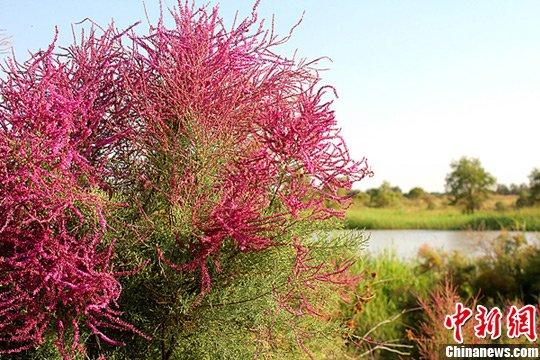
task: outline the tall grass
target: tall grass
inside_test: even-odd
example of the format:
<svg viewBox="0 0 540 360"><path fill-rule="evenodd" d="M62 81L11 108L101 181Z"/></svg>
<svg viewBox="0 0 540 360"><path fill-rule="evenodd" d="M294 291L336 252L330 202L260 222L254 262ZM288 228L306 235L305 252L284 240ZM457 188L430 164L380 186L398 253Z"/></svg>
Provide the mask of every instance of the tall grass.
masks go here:
<svg viewBox="0 0 540 360"><path fill-rule="evenodd" d="M516 210L498 211L492 210L480 211L473 214L465 214L454 208L448 208L433 210L413 208L371 208L367 207L348 209L344 225L350 229L422 229L455 230L503 230L540 231L540 208L527 208Z"/></svg>
<svg viewBox="0 0 540 360"><path fill-rule="evenodd" d="M426 296L437 281L431 272L422 272L414 262L409 262L399 259L393 251L388 251L375 257L368 256L357 262L352 270L358 274L362 274L366 280L360 284L357 292L359 296L354 304L346 306L343 310L349 330L349 348L354 355L363 357L367 355L377 358L395 358L398 353L393 351L408 352L415 350L405 346L412 345L412 341L406 338L407 331L413 329L420 316L418 298Z"/></svg>

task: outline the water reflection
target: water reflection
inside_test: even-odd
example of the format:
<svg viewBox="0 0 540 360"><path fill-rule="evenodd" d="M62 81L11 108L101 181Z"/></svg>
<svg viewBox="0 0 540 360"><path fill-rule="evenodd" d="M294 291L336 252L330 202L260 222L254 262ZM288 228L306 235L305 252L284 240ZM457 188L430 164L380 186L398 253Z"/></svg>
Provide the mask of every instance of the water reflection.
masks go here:
<svg viewBox="0 0 540 360"><path fill-rule="evenodd" d="M428 244L430 247L448 252L456 250L468 255L481 255L483 251L478 245L480 242L493 240L502 233L499 231L454 231L432 230L365 230L365 234L369 239L365 251L375 255L392 248L400 258L413 258L417 256L418 249L424 244ZM540 244L540 232L525 232L525 239L529 242L536 242ZM357 230L343 230L339 232L356 231ZM519 234L516 232L509 232L509 234Z"/></svg>

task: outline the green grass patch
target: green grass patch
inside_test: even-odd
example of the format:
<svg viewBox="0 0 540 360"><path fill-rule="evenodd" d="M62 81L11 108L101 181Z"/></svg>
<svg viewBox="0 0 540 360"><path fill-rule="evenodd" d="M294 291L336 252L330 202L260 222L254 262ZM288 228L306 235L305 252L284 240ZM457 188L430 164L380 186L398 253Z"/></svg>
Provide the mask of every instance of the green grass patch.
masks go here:
<svg viewBox="0 0 540 360"><path fill-rule="evenodd" d="M477 212L473 214L466 214L455 208L448 208L433 210L414 208L379 208L357 207L348 210L346 214L345 227L351 229L422 229L445 230L501 230L540 231L540 208L527 208L515 210L501 211L489 210Z"/></svg>

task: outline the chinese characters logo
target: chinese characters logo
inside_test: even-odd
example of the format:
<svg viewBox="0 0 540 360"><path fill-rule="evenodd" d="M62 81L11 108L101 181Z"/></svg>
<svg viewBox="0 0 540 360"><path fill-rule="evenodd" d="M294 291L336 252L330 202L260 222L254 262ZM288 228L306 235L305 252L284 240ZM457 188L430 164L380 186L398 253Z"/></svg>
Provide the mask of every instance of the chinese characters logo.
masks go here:
<svg viewBox="0 0 540 360"><path fill-rule="evenodd" d="M536 315L537 309L532 305L527 305L520 308L512 305L505 317L499 308L495 307L490 310L481 305L477 305L474 317L475 324L474 329L474 335L479 338L484 338L488 337L494 340L499 338L502 333L502 320L505 319L506 331L507 337L513 339L524 335L529 341L534 342L537 338ZM453 337L456 343L463 343L463 327L473 316L473 310L458 302L455 306L455 313L445 316L444 326L448 329L453 331Z"/></svg>

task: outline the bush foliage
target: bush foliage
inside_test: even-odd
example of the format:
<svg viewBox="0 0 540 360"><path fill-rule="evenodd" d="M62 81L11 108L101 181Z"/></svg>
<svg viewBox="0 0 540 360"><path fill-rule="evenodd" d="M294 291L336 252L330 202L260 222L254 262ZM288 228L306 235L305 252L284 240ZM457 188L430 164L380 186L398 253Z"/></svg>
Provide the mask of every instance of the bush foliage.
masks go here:
<svg viewBox="0 0 540 360"><path fill-rule="evenodd" d="M263 27L254 10L250 17L227 29L217 10L179 2L178 9L170 11L174 25L167 28L163 15L144 35L112 27L83 34L78 42L61 51L54 43L22 64L10 59L4 68L0 88L0 353L39 358L54 351L65 360L80 356L120 358L243 358L257 354L290 354L322 351L324 334L339 329L339 317L325 312L334 295L347 290L359 280L348 272L355 255L335 250L355 247L310 239L312 231L331 226L333 217L340 216L351 185L369 173L365 160L353 162L339 133L331 106L332 88L321 86L315 62L300 62L277 55L275 48L288 40Z"/></svg>
<svg viewBox="0 0 540 360"><path fill-rule="evenodd" d="M488 198L488 194L491 187L495 185L496 181L494 177L483 168L479 159L463 157L457 161L451 163L451 171L446 178L446 185L447 191L452 197L452 204L462 204L466 213L472 213L476 210L480 209L484 201Z"/></svg>

